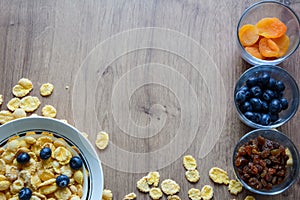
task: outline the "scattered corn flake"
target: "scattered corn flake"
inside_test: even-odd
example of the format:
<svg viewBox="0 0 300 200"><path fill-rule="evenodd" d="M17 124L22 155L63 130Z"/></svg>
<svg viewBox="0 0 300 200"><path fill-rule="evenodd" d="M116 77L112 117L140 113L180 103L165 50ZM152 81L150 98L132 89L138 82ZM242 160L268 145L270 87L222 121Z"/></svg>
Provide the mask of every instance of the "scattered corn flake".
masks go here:
<svg viewBox="0 0 300 200"><path fill-rule="evenodd" d="M185 176L188 181L192 183L195 183L199 181L200 177L200 175L197 169L193 170L190 170L186 171Z"/></svg>
<svg viewBox="0 0 300 200"><path fill-rule="evenodd" d="M25 78L21 78L18 82L19 85L28 90L32 90L33 89L33 85L31 81L29 79Z"/></svg>
<svg viewBox="0 0 300 200"><path fill-rule="evenodd" d="M3 95L0 94L0 107L2 105L3 101Z"/></svg>
<svg viewBox="0 0 300 200"><path fill-rule="evenodd" d="M97 148L99 148L101 150L105 149L108 145L109 140L109 136L106 132L102 131L101 130L98 134L97 132L96 140L96 144Z"/></svg>
<svg viewBox="0 0 300 200"><path fill-rule="evenodd" d="M102 200L112 200L113 199L113 195L111 190L107 189L104 189L102 195Z"/></svg>
<svg viewBox="0 0 300 200"><path fill-rule="evenodd" d="M12 92L14 96L19 97L23 97L27 95L28 93L29 95L30 90L28 90L24 88L20 85L15 85L13 88Z"/></svg>
<svg viewBox="0 0 300 200"><path fill-rule="evenodd" d="M209 185L204 185L202 189L201 190L201 198L204 200L209 200L213 198L213 188Z"/></svg>
<svg viewBox="0 0 300 200"><path fill-rule="evenodd" d="M20 99L16 97L14 98L12 98L7 104L7 108L11 111L13 112L14 111L18 108L19 108L20 104Z"/></svg>
<svg viewBox="0 0 300 200"><path fill-rule="evenodd" d="M147 183L150 185L154 185L152 186L157 187L159 183L160 177L160 176L159 172L155 172L157 171L153 172L149 172L147 176Z"/></svg>
<svg viewBox="0 0 300 200"><path fill-rule="evenodd" d="M150 197L154 200L156 200L160 199L163 195L163 194L160 188L154 187L155 188L151 188L151 190L149 192Z"/></svg>
<svg viewBox="0 0 300 200"><path fill-rule="evenodd" d="M136 195L133 191L132 193L130 193L126 195L125 196L123 199L124 200L131 200L136 199Z"/></svg>
<svg viewBox="0 0 300 200"><path fill-rule="evenodd" d="M185 155L187 156L184 156L183 160L183 164L186 170L192 170L196 169L197 165L196 161L194 157L190 155Z"/></svg>
<svg viewBox="0 0 300 200"><path fill-rule="evenodd" d="M150 188L147 182L147 176L144 177L137 181L137 187L139 191L144 192L146 193L150 191Z"/></svg>
<svg viewBox="0 0 300 200"><path fill-rule="evenodd" d="M287 166L292 166L293 164L293 160L292 155L289 149L287 148L286 147L285 152L288 157L287 164L286 162Z"/></svg>
<svg viewBox="0 0 300 200"><path fill-rule="evenodd" d="M81 135L86 138L88 138L88 134L85 132L81 132Z"/></svg>
<svg viewBox="0 0 300 200"><path fill-rule="evenodd" d="M18 108L12 113L12 114L14 118L14 119L23 118L27 116L27 115L24 109Z"/></svg>
<svg viewBox="0 0 300 200"><path fill-rule="evenodd" d="M223 184L228 185L229 181L229 178L227 172L222 169L217 167L214 167L209 170L209 176L212 180L214 182L219 184Z"/></svg>
<svg viewBox="0 0 300 200"><path fill-rule="evenodd" d="M3 124L8 122L14 119L12 113L10 111L6 110L1 110L0 113L0 124Z"/></svg>
<svg viewBox="0 0 300 200"><path fill-rule="evenodd" d="M47 96L51 95L54 89L54 88L53 84L49 83L44 83L40 88L40 92L41 96Z"/></svg>
<svg viewBox="0 0 300 200"><path fill-rule="evenodd" d="M56 109L51 105L45 105L42 109L42 115L46 117L55 118L57 113Z"/></svg>
<svg viewBox="0 0 300 200"><path fill-rule="evenodd" d="M181 198L179 196L175 195L171 195L167 197L167 200L181 200Z"/></svg>
<svg viewBox="0 0 300 200"><path fill-rule="evenodd" d="M246 196L244 200L255 200L255 198L253 196L249 195L247 196Z"/></svg>
<svg viewBox="0 0 300 200"><path fill-rule="evenodd" d="M188 197L193 200L201 200L201 191L200 190L195 188L191 188L188 192Z"/></svg>
<svg viewBox="0 0 300 200"><path fill-rule="evenodd" d="M33 96L28 96L23 98L22 98L20 102L20 108L24 109L27 112L32 112L36 110L40 105L41 103L39 99L37 97Z"/></svg>
<svg viewBox="0 0 300 200"><path fill-rule="evenodd" d="M234 180L230 180L229 182L228 189L232 195L233 194L236 195L241 192L243 188L242 184L238 181Z"/></svg>
<svg viewBox="0 0 300 200"><path fill-rule="evenodd" d="M165 179L167 180L162 181L161 186L162 191L167 195L172 195L178 193L180 190L180 186L174 181L170 179Z"/></svg>

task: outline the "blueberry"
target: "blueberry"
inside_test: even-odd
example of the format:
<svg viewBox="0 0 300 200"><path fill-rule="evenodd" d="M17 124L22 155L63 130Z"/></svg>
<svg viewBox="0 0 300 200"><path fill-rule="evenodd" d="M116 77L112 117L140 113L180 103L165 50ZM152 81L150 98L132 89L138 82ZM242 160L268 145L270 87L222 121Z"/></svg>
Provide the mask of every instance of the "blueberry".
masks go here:
<svg viewBox="0 0 300 200"><path fill-rule="evenodd" d="M265 112L266 114L269 110L269 106L267 102L266 101L262 101L262 106L261 111Z"/></svg>
<svg viewBox="0 0 300 200"><path fill-rule="evenodd" d="M288 100L285 98L281 98L279 99L282 107L282 110L286 110L288 107Z"/></svg>
<svg viewBox="0 0 300 200"><path fill-rule="evenodd" d="M46 160L50 158L52 153L51 149L47 147L44 147L40 152L40 157L42 160Z"/></svg>
<svg viewBox="0 0 300 200"><path fill-rule="evenodd" d="M78 156L73 156L70 161L70 167L73 169L77 170L81 168L83 164L81 158Z"/></svg>
<svg viewBox="0 0 300 200"><path fill-rule="evenodd" d="M261 120L261 114L259 113L254 113L254 117L255 117L253 122L258 123L259 124Z"/></svg>
<svg viewBox="0 0 300 200"><path fill-rule="evenodd" d="M247 111L249 112L245 112L244 115L248 120L249 118L249 120L254 122L256 118L253 112Z"/></svg>
<svg viewBox="0 0 300 200"><path fill-rule="evenodd" d="M283 91L279 92L275 92L274 95L275 93L275 98L279 98L278 99L283 97Z"/></svg>
<svg viewBox="0 0 300 200"><path fill-rule="evenodd" d="M70 180L68 176L64 175L59 175L56 179L56 183L58 187L63 188L67 187L68 183L69 185Z"/></svg>
<svg viewBox="0 0 300 200"><path fill-rule="evenodd" d="M25 152L23 152L19 154L16 159L18 163L23 164L27 163L28 161L29 163L30 158L29 154Z"/></svg>
<svg viewBox="0 0 300 200"><path fill-rule="evenodd" d="M246 86L242 86L239 90L240 91L249 91L249 88L245 85Z"/></svg>
<svg viewBox="0 0 300 200"><path fill-rule="evenodd" d="M252 106L250 102L247 101L243 103L240 107L241 112L244 113L248 111L252 111L253 110Z"/></svg>
<svg viewBox="0 0 300 200"><path fill-rule="evenodd" d="M281 102L277 99L273 99L269 105L269 109L270 113L279 113L281 111L282 107Z"/></svg>
<svg viewBox="0 0 300 200"><path fill-rule="evenodd" d="M248 99L251 95L249 88L246 86L241 87L238 91L241 91L245 92L246 99Z"/></svg>
<svg viewBox="0 0 300 200"><path fill-rule="evenodd" d="M263 114L261 115L260 124L265 125L269 125L271 122L271 118L269 114Z"/></svg>
<svg viewBox="0 0 300 200"><path fill-rule="evenodd" d="M19 191L19 192L18 196L20 200L30 200L31 196L32 196L32 192L29 188L25 187L23 188Z"/></svg>
<svg viewBox="0 0 300 200"><path fill-rule="evenodd" d="M246 99L246 93L243 91L238 91L235 96L235 100L240 104L244 102Z"/></svg>
<svg viewBox="0 0 300 200"><path fill-rule="evenodd" d="M272 114L270 114L271 121L274 122L278 120L279 119L279 115L276 113Z"/></svg>
<svg viewBox="0 0 300 200"><path fill-rule="evenodd" d="M275 88L277 92L280 92L285 90L285 86L283 82L279 81L276 81L276 83Z"/></svg>
<svg viewBox="0 0 300 200"><path fill-rule="evenodd" d="M275 99L275 93L271 90L265 90L263 94L262 95L263 100L268 101L266 102L270 102L274 97Z"/></svg>
<svg viewBox="0 0 300 200"><path fill-rule="evenodd" d="M268 85L270 78L269 74L268 74L264 72L264 73L261 74L258 79L258 83L263 87L266 87Z"/></svg>
<svg viewBox="0 0 300 200"><path fill-rule="evenodd" d="M259 78L254 77L250 77L246 82L247 87L250 88L256 85L257 85L258 79Z"/></svg>
<svg viewBox="0 0 300 200"><path fill-rule="evenodd" d="M254 111L261 111L262 105L262 101L258 98L252 98L251 97L250 102L252 106Z"/></svg>
<svg viewBox="0 0 300 200"><path fill-rule="evenodd" d="M258 86L254 86L250 89L252 97L257 97L258 98L262 95L262 91L260 87Z"/></svg>
<svg viewBox="0 0 300 200"><path fill-rule="evenodd" d="M267 88L271 89L272 91L274 89L276 84L276 80L274 78L270 78L268 84L267 83Z"/></svg>

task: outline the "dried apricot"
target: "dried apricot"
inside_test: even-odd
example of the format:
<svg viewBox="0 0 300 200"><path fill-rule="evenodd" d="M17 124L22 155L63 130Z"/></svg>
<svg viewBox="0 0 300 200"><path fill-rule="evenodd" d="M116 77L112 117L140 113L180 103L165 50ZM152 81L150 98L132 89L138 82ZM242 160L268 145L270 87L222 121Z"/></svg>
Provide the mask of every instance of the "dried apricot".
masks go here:
<svg viewBox="0 0 300 200"><path fill-rule="evenodd" d="M259 46L257 45L252 45L254 46L245 47L245 49L248 53L254 57L258 58L259 59L264 59L264 56L260 53L259 48Z"/></svg>
<svg viewBox="0 0 300 200"><path fill-rule="evenodd" d="M277 44L271 39L267 38L262 38L259 42L259 50L261 54L265 57L277 57L279 54L280 49L279 48Z"/></svg>
<svg viewBox="0 0 300 200"><path fill-rule="evenodd" d="M278 38L282 36L286 33L287 28L285 24L277 18L275 17L273 18L264 18L259 21L256 25L259 35L263 36L266 38Z"/></svg>
<svg viewBox="0 0 300 200"><path fill-rule="evenodd" d="M290 44L290 40L288 36L286 35L285 35L281 36L282 37L272 39L277 45L279 48L279 52L277 57L280 57L285 55L288 49Z"/></svg>
<svg viewBox="0 0 300 200"><path fill-rule="evenodd" d="M259 37L258 30L255 25L249 24L244 24L239 30L238 34L240 41L243 46L251 46L255 44L258 41Z"/></svg>

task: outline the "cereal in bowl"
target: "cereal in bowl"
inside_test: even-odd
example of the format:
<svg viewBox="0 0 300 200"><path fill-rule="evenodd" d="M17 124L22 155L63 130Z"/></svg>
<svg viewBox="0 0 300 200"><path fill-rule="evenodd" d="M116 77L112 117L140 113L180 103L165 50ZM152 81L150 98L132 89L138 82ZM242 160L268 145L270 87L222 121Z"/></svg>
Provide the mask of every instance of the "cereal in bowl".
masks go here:
<svg viewBox="0 0 300 200"><path fill-rule="evenodd" d="M29 132L24 136L12 136L5 145L0 148L0 194L4 193L7 198L12 199L28 200L31 199L58 199L62 200L75 199L81 199L83 195L84 177L85 170L83 167L83 163L80 157L62 138L53 137L53 134L46 132L39 134L35 134L35 132Z"/></svg>

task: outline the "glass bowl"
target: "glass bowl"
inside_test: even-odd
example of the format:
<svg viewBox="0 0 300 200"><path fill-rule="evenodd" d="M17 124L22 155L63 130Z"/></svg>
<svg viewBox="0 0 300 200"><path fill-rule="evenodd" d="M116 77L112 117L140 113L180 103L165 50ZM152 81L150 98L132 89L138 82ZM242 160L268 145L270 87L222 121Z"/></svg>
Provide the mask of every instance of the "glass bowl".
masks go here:
<svg viewBox="0 0 300 200"><path fill-rule="evenodd" d="M244 11L238 23L236 32L238 43L242 58L247 62L253 65L277 65L282 62L293 54L297 49L299 45L300 41L299 37L300 23L299 19L297 15L289 6L284 4L277 1L261 1L252 5ZM285 55L281 57L271 60L265 60L259 59L249 54L242 45L239 39L238 33L241 27L246 24L251 24L255 25L257 22L263 18L271 18L276 17L282 21L287 27L286 35L290 38L290 44L288 49Z"/></svg>
<svg viewBox="0 0 300 200"><path fill-rule="evenodd" d="M271 129L276 128L282 125L291 119L295 114L298 108L299 104L299 90L297 84L291 75L285 70L280 67L275 66L263 65L260 65L252 67L243 73L237 82L235 86L234 95L234 101L237 113L242 122L249 126L253 128L267 128ZM236 97L238 91L242 90L241 88L246 85L247 80L251 79L253 77L259 78L263 74L268 74L269 76L277 81L281 81L285 86L283 93L278 93L278 100L282 96L288 101L288 105L287 109L280 111L277 117L278 119L273 120L273 122L267 124L257 123L260 119L256 121L251 120L245 116L245 112L242 108L243 103L238 102ZM268 109L265 111L250 111L256 114L260 112L261 116L257 115L258 117L262 117L262 113L266 113L273 117L276 116L269 113ZM263 97L259 97L263 100L261 101L264 102L269 106L271 102L266 102ZM249 102L253 103L249 97L245 102ZM270 89L261 87L262 88L262 92ZM248 87L248 91L252 90Z"/></svg>
<svg viewBox="0 0 300 200"><path fill-rule="evenodd" d="M246 189L257 194L264 195L275 195L283 192L292 186L297 179L299 174L299 154L296 147L290 139L284 134L278 131L270 129L258 129L248 133L241 138L235 147L233 153L233 166L235 174L237 178L243 185ZM259 136L261 136L268 140L275 141L289 150L293 161L286 166L286 175L283 179L281 183L275 185L270 189L262 189L258 190L248 185L241 177L239 173L238 167L237 167L235 162L237 154L241 146L242 146L251 140L256 138ZM249 162L244 165L249 165L250 161ZM280 170L278 170L274 173L276 173ZM256 177L260 177L257 174ZM273 177L275 176L277 175L273 175Z"/></svg>

